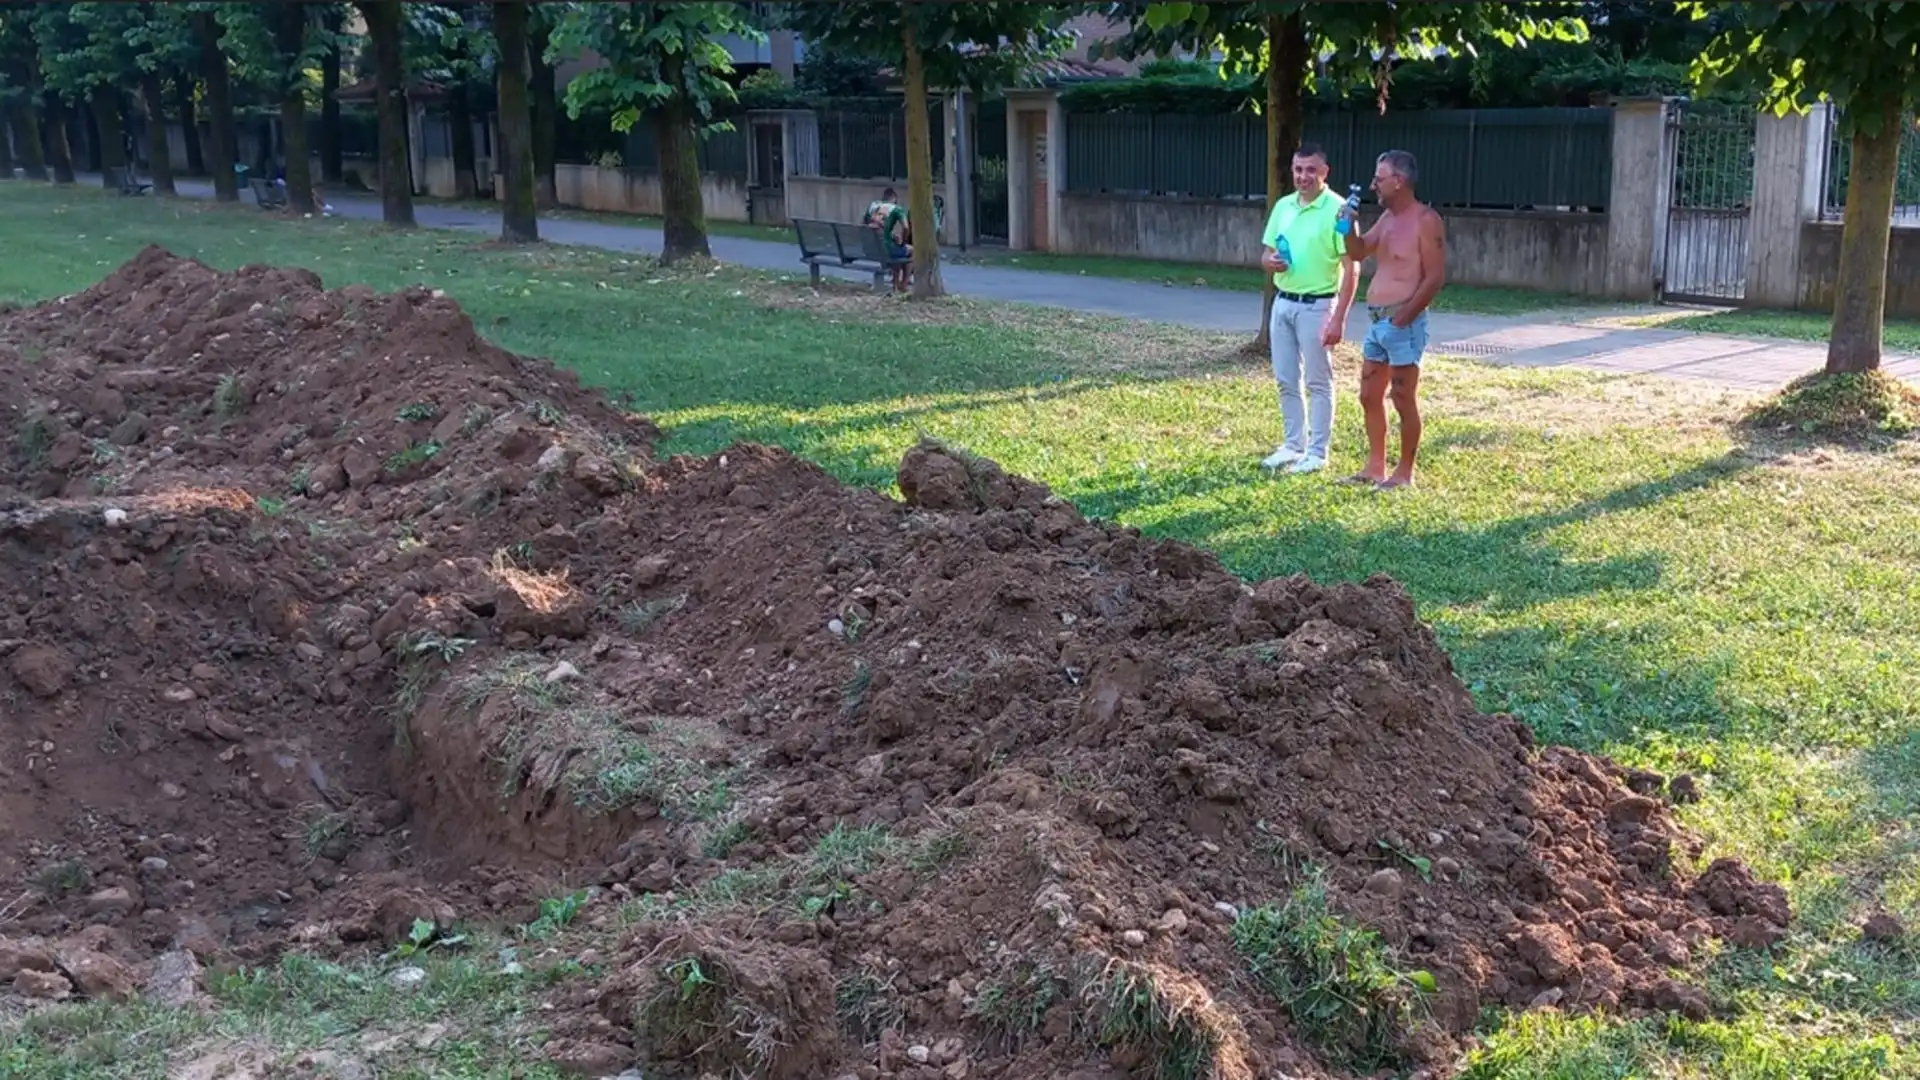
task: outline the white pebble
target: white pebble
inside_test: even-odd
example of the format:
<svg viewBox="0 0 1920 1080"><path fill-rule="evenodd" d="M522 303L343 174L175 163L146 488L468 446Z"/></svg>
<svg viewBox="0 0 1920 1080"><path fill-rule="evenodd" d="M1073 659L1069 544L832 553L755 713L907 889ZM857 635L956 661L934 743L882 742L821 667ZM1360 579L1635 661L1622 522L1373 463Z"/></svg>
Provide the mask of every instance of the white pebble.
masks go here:
<svg viewBox="0 0 1920 1080"><path fill-rule="evenodd" d="M117 508L109 508L104 511L103 516L106 525L110 527L117 527L125 524L128 518L128 514L125 510Z"/></svg>

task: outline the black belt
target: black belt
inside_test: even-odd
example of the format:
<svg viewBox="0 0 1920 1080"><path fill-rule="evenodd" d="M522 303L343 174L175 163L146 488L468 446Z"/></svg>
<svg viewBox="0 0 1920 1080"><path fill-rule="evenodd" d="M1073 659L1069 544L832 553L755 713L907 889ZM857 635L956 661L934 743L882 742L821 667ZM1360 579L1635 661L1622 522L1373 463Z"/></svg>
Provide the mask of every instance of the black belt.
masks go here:
<svg viewBox="0 0 1920 1080"><path fill-rule="evenodd" d="M1332 299L1336 295L1332 293L1320 294L1305 294L1293 293L1282 290L1277 292L1277 297L1291 302L1308 304L1322 300Z"/></svg>

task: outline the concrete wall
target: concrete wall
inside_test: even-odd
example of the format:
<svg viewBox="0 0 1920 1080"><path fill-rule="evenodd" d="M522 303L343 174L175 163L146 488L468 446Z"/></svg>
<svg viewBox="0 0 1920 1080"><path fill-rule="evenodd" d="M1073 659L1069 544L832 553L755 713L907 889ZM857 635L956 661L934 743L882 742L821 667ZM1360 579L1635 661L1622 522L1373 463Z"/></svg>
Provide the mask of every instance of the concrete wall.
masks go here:
<svg viewBox="0 0 1920 1080"><path fill-rule="evenodd" d="M1832 312L1843 226L1838 222L1805 223L1801 228L1800 243L1801 293L1798 306L1806 310ZM1887 318L1920 319L1920 228L1896 228L1892 231L1887 274L1886 313Z"/></svg>
<svg viewBox="0 0 1920 1080"><path fill-rule="evenodd" d="M883 179L852 179L794 176L786 181L786 212L789 219L807 219L840 222L858 222L869 203L879 198L886 187L893 187L904 201L906 182Z"/></svg>
<svg viewBox="0 0 1920 1080"><path fill-rule="evenodd" d="M657 216L664 212L658 174L586 165L556 165L556 198L561 206L589 210ZM743 179L701 174L701 190L705 214L711 220L745 222L749 220L748 190Z"/></svg>
<svg viewBox="0 0 1920 1080"><path fill-rule="evenodd" d="M1258 203L1176 198L1148 198L1067 193L1061 197L1056 250L1061 253L1135 257L1252 267L1258 263L1266 209ZM1605 295L1610 220L1603 214L1446 210L1449 280L1461 284L1529 289L1584 295Z"/></svg>

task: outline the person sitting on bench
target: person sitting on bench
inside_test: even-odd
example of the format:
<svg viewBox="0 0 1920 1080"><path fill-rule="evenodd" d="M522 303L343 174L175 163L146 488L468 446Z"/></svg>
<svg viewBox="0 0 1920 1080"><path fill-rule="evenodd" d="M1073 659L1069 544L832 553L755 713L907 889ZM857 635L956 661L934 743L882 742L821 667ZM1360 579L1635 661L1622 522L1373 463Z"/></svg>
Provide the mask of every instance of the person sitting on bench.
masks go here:
<svg viewBox="0 0 1920 1080"><path fill-rule="evenodd" d="M881 231L889 259L894 261L891 271L893 288L897 292L905 292L910 281L911 269L911 226L907 209L899 203L895 189L889 187L884 190L880 199L868 205L862 224L878 227Z"/></svg>

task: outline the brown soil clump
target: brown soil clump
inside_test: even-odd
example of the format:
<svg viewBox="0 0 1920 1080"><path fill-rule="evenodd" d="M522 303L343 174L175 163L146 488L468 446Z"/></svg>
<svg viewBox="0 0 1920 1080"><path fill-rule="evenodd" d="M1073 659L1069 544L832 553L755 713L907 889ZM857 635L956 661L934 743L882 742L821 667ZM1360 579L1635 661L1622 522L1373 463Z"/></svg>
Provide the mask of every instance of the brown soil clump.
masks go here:
<svg viewBox="0 0 1920 1080"><path fill-rule="evenodd" d="M558 997L556 1057L795 1077L1142 1076L1173 1067L1230 1078L1445 1061L1484 1004L1708 1010L1701 992L1672 978L1710 938L1766 948L1790 918L1781 892L1723 861L1693 880L1658 778L1533 741L1517 719L1481 714L1396 583L1241 582L1201 550L1087 520L1039 485L928 443L905 454L898 503L766 447L654 462L652 426L619 413L552 367L487 346L452 302L425 292L326 291L304 271L250 269L224 275L151 249L91 291L0 318L0 379L19 437L0 471L0 576L16 599L1 611L0 887L35 898L0 942L24 993L111 996L162 950L245 955L398 940L420 919L525 914L555 879L596 882L624 904L624 931L603 914L609 975ZM1299 991L1330 977L1365 997L1366 1013L1316 1014ZM56 960L82 934L101 934L90 976Z"/></svg>

